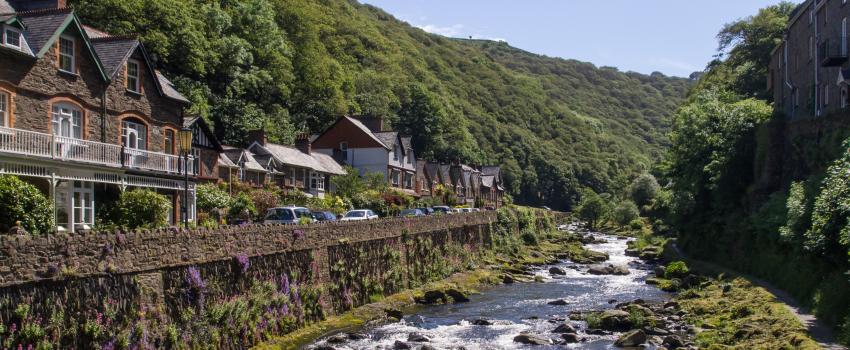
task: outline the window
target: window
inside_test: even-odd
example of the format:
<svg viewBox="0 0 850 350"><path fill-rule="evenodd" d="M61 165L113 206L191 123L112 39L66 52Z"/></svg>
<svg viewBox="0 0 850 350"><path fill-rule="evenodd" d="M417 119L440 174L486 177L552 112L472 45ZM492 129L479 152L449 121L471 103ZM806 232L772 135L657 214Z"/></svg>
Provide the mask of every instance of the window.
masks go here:
<svg viewBox="0 0 850 350"><path fill-rule="evenodd" d="M296 183L295 174L295 169L291 169L290 172L290 186L292 186L294 187Z"/></svg>
<svg viewBox="0 0 850 350"><path fill-rule="evenodd" d="M63 36L60 39L59 66L59 69L66 72L75 73L75 39L71 37Z"/></svg>
<svg viewBox="0 0 850 350"><path fill-rule="evenodd" d="M56 135L64 137L80 139L82 138L82 126L83 120L82 111L75 106L67 103L59 103L52 106L52 132Z"/></svg>
<svg viewBox="0 0 850 350"><path fill-rule="evenodd" d="M814 40L812 36L809 36L809 49L808 53L809 55L809 59L812 59L814 56Z"/></svg>
<svg viewBox="0 0 850 350"><path fill-rule="evenodd" d="M10 112L10 107L9 96L7 93L0 91L0 127L10 127L10 122L9 118Z"/></svg>
<svg viewBox="0 0 850 350"><path fill-rule="evenodd" d="M394 170L392 170L391 172L392 176L391 174L392 185L397 187L400 183L400 178L399 180L400 174L398 171Z"/></svg>
<svg viewBox="0 0 850 350"><path fill-rule="evenodd" d="M405 188L410 189L414 186L412 186L413 174L407 173L405 173L405 177L404 181L405 185Z"/></svg>
<svg viewBox="0 0 850 350"><path fill-rule="evenodd" d="M412 164L413 162L413 155L412 150L408 150L407 162L408 164Z"/></svg>
<svg viewBox="0 0 850 350"><path fill-rule="evenodd" d="M147 130L145 125L139 122L132 120L124 120L122 123L122 145L129 149L142 150L146 150L146 140Z"/></svg>
<svg viewBox="0 0 850 350"><path fill-rule="evenodd" d="M321 174L316 172L312 172L310 173L311 179L311 189L325 190L324 189L324 176Z"/></svg>
<svg viewBox="0 0 850 350"><path fill-rule="evenodd" d="M340 152L342 156L343 161L348 161L348 146L347 142L340 142L339 146Z"/></svg>
<svg viewBox="0 0 850 350"><path fill-rule="evenodd" d="M4 31L4 42L3 40L5 46L14 48L19 49L22 47L21 42L22 41L21 37L21 33L18 29L10 27L6 27Z"/></svg>
<svg viewBox="0 0 850 350"><path fill-rule="evenodd" d="M398 161L399 159L399 151L398 147L394 147L393 150L393 160Z"/></svg>
<svg viewBox="0 0 850 350"><path fill-rule="evenodd" d="M141 92L140 87L140 65L138 61L131 59L127 63L127 74L126 87L128 91L139 93Z"/></svg>
<svg viewBox="0 0 850 350"><path fill-rule="evenodd" d="M175 154L175 134L174 130L169 129L165 129L165 140L164 149L165 153L174 154Z"/></svg>

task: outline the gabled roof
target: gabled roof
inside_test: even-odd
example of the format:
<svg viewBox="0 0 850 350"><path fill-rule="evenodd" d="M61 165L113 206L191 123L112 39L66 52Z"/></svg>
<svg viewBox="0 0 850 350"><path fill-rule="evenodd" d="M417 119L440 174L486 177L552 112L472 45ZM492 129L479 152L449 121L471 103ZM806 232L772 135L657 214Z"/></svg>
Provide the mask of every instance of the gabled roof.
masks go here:
<svg viewBox="0 0 850 350"><path fill-rule="evenodd" d="M451 183L451 171L450 173L451 165L441 164L439 166L439 173L441 177L442 183Z"/></svg>
<svg viewBox="0 0 850 350"><path fill-rule="evenodd" d="M491 175L484 175L480 177L481 181L481 185L484 187L492 188L494 184L495 176Z"/></svg>
<svg viewBox="0 0 850 350"><path fill-rule="evenodd" d="M25 34L26 39L37 58L43 58L65 30L69 28L74 28L80 35L83 39L83 45L89 53L104 81L109 81L110 77L106 73L102 63L99 57L95 52L87 33L83 28L81 22L74 12L72 8L51 8L20 12L17 13L26 27Z"/></svg>
<svg viewBox="0 0 850 350"><path fill-rule="evenodd" d="M389 149L394 149L394 148L398 142L398 132L392 131L373 133L376 138Z"/></svg>
<svg viewBox="0 0 850 350"><path fill-rule="evenodd" d="M337 175L341 175L345 174L345 170L331 156L317 152L312 152L311 154L307 154L294 147L270 143L262 145L256 141L248 148L259 154L267 153L273 156L278 163L282 164L311 169L317 171Z"/></svg>
<svg viewBox="0 0 850 350"><path fill-rule="evenodd" d="M93 47L100 58L109 77L113 79L123 66L126 60L131 56L133 52L139 45L139 41L134 37L123 37L102 36L91 39Z"/></svg>
<svg viewBox="0 0 850 350"><path fill-rule="evenodd" d="M14 8L5 0L0 0L0 13L4 14L9 13L15 12Z"/></svg>
<svg viewBox="0 0 850 350"><path fill-rule="evenodd" d="M500 166L485 166L481 168L481 173L484 175L491 175L500 176L501 169Z"/></svg>
<svg viewBox="0 0 850 350"><path fill-rule="evenodd" d="M439 180L441 176L440 171L440 167L438 163L428 162L427 162L424 167L426 172L428 173L431 178L431 181Z"/></svg>
<svg viewBox="0 0 850 350"><path fill-rule="evenodd" d="M156 70L155 73L159 84L157 85L162 89L161 91L166 97L186 103L192 103L177 91L171 81L166 78L160 71Z"/></svg>
<svg viewBox="0 0 850 350"><path fill-rule="evenodd" d="M202 117L197 116L193 117L184 118L183 123L183 128L193 128L196 124L204 134L205 138L211 142L216 150L220 152L223 152L223 147L215 135L212 131L207 122ZM194 135L193 138L194 139L198 137L198 135Z"/></svg>
<svg viewBox="0 0 850 350"><path fill-rule="evenodd" d="M348 116L343 116L337 120L334 124L327 128L321 133L315 136L316 137L311 136L309 141L312 143L324 136L328 132L333 129L339 124L343 122L349 122L370 138L386 149L388 150L392 149L378 139L374 133L360 121L355 118Z"/></svg>
<svg viewBox="0 0 850 350"><path fill-rule="evenodd" d="M238 148L227 146L223 146L223 153L229 161L238 167L240 165L246 169L251 171L268 172L254 157L253 153L245 149Z"/></svg>

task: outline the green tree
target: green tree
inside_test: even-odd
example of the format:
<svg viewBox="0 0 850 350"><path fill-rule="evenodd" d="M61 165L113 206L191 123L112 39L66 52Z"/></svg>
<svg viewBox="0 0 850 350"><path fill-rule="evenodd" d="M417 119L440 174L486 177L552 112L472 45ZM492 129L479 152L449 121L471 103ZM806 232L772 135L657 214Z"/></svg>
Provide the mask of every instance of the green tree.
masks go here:
<svg viewBox="0 0 850 350"><path fill-rule="evenodd" d="M635 204L642 206L650 204L658 194L660 187L655 177L651 174L642 174L633 181L630 187L631 197Z"/></svg>
<svg viewBox="0 0 850 350"><path fill-rule="evenodd" d="M360 175L358 170L348 165L344 165L344 169L347 174L339 176L334 176L331 178L331 182L334 186L336 190L335 195L346 198L353 198L355 194L363 192L367 187L367 186L364 180Z"/></svg>
<svg viewBox="0 0 850 350"><path fill-rule="evenodd" d="M197 186L196 193L196 204L198 209L208 213L219 210L226 209L230 206L231 199L228 193L214 184L202 184Z"/></svg>
<svg viewBox="0 0 850 350"><path fill-rule="evenodd" d="M634 220L638 218L640 214L640 212L636 204L629 200L625 200L619 202L614 208L611 213L611 216L614 222L618 224L619 226L624 227L630 224Z"/></svg>
<svg viewBox="0 0 850 350"><path fill-rule="evenodd" d="M19 220L22 227L31 234L38 235L48 234L54 232L55 226L53 215L53 205L36 187L12 175L0 175L0 233L7 233Z"/></svg>
<svg viewBox="0 0 850 350"><path fill-rule="evenodd" d="M587 222L591 228L596 228L598 223L605 215L607 211L607 206L605 201L596 193L590 190L583 191L581 202L577 211L579 218Z"/></svg>

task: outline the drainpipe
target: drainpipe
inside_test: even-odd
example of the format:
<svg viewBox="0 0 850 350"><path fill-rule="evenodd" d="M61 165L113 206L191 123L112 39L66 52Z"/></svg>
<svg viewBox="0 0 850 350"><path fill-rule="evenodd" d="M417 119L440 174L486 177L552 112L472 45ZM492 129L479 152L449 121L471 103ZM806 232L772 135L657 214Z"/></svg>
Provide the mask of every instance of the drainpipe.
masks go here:
<svg viewBox="0 0 850 350"><path fill-rule="evenodd" d="M102 91L101 100L101 142L106 143L106 129L107 109L106 100L108 84L107 82L104 82ZM122 157L123 159L123 154Z"/></svg>
<svg viewBox="0 0 850 350"><path fill-rule="evenodd" d="M812 11L814 11L814 21L812 25L814 26L814 59L813 63L814 67L814 81L815 113L815 117L820 117L820 105L821 101L819 93L819 71L818 67L819 57L819 33L818 29L819 25L818 18L818 9L816 1L812 1Z"/></svg>

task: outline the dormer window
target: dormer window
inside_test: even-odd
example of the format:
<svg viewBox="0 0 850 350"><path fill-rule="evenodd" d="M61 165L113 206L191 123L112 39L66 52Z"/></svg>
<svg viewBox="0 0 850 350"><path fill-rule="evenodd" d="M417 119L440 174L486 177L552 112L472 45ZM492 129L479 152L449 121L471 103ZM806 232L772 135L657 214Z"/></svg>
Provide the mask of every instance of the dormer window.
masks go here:
<svg viewBox="0 0 850 350"><path fill-rule="evenodd" d="M140 65L138 61L130 59L127 63L127 75L126 86L127 90L136 93L140 93Z"/></svg>
<svg viewBox="0 0 850 350"><path fill-rule="evenodd" d="M6 27L4 30L3 44L8 47L14 48L20 50L22 47L22 36L21 32L17 29L12 27Z"/></svg>
<svg viewBox="0 0 850 350"><path fill-rule="evenodd" d="M59 42L60 46L59 55L59 69L64 72L75 73L75 40L73 37L61 36Z"/></svg>

